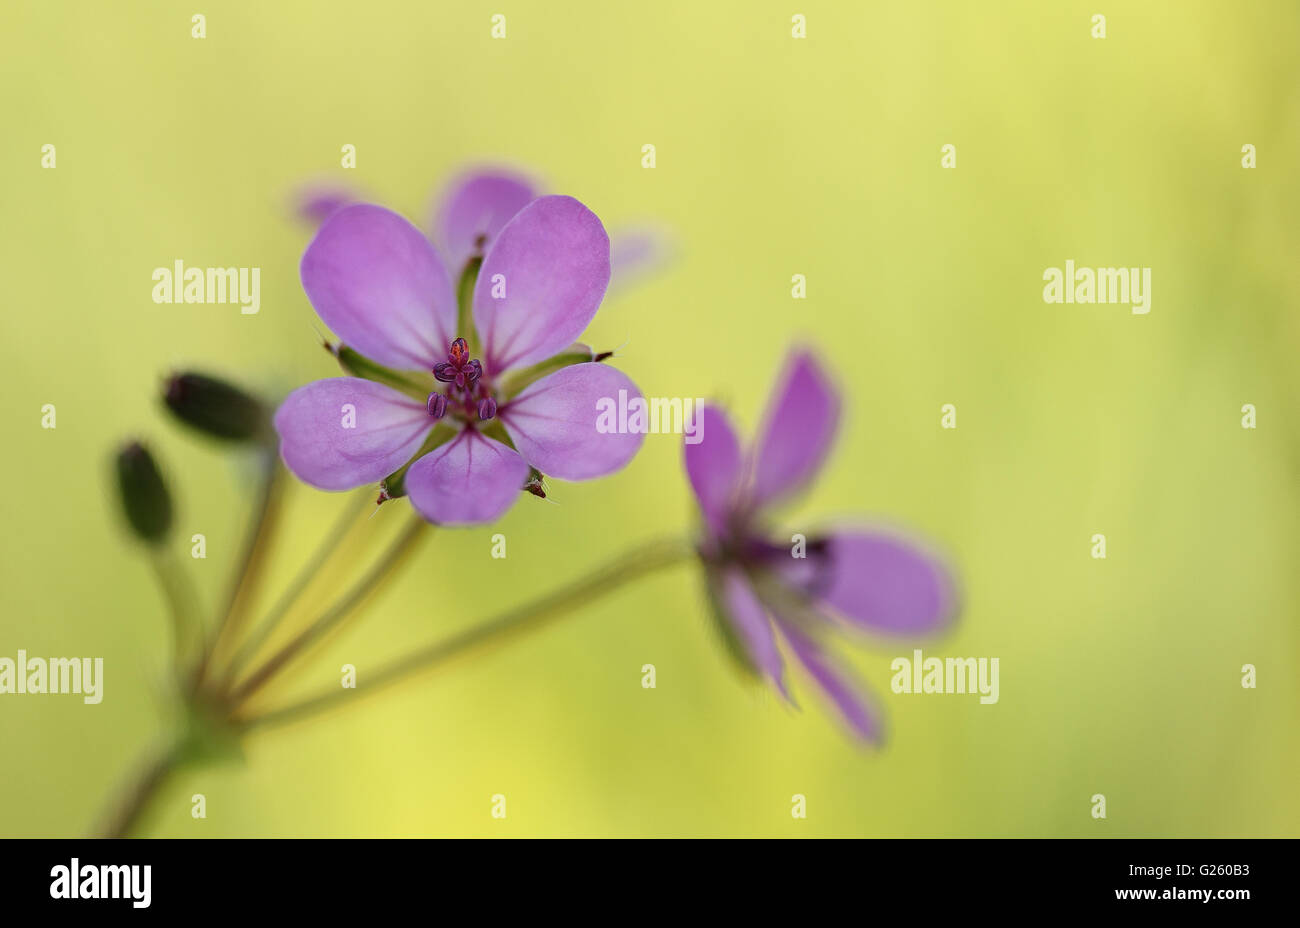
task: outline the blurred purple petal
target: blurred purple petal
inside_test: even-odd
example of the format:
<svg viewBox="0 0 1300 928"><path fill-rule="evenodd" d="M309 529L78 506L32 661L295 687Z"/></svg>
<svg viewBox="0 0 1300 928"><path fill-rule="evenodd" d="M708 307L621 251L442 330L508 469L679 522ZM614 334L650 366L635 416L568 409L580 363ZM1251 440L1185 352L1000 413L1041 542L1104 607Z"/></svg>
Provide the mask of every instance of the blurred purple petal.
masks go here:
<svg viewBox="0 0 1300 928"><path fill-rule="evenodd" d="M721 592L728 619L735 630L753 666L775 684L780 692L788 699L788 694L783 677L784 663L777 646L767 611L755 593L747 577L741 569L731 568L722 575Z"/></svg>
<svg viewBox="0 0 1300 928"><path fill-rule="evenodd" d="M450 186L438 209L434 223L435 239L442 248L452 274L458 276L471 256L485 253L505 225L525 206L538 195L533 185L525 176L501 170L485 170L464 174Z"/></svg>
<svg viewBox="0 0 1300 928"><path fill-rule="evenodd" d="M948 570L937 557L907 540L887 533L866 531L845 531L827 536L821 553L807 558L816 570L807 591L832 610L856 625L870 631L899 635L919 635L933 633L943 628L955 615L957 600L954 582Z"/></svg>
<svg viewBox="0 0 1300 928"><path fill-rule="evenodd" d="M344 490L379 481L406 463L419 448L432 426L424 405L385 386L360 378L342 377L312 382L291 392L275 414L274 423L281 440L280 453L287 467L304 482L323 490Z"/></svg>
<svg viewBox="0 0 1300 928"><path fill-rule="evenodd" d="M698 429L702 439L695 444L684 443L685 467L705 521L714 535L723 532L737 493L742 471L742 454L739 441L725 413L712 405L706 405L697 413Z"/></svg>
<svg viewBox="0 0 1300 928"><path fill-rule="evenodd" d="M878 744L883 738L882 717L878 707L870 701L867 692L850 673L838 664L811 639L787 623L782 623L780 627L793 652L822 690L835 706L855 735L867 741Z"/></svg>
<svg viewBox="0 0 1300 928"><path fill-rule="evenodd" d="M755 475L754 498L756 504L764 504L788 495L808 483L820 468L832 445L839 418L839 394L817 361L809 352L800 350L790 356L774 391L755 451Z"/></svg>
<svg viewBox="0 0 1300 928"><path fill-rule="evenodd" d="M405 487L414 508L429 521L447 525L465 525L491 522L503 515L517 499L529 474L529 467L516 451L495 440L484 436L468 427L458 437L423 456L410 467L405 476Z"/></svg>
<svg viewBox="0 0 1300 928"><path fill-rule="evenodd" d="M318 315L348 346L382 364L399 368L428 370L445 355L450 341L455 337L456 303L450 280L434 248L417 228L399 215L381 207L364 203L344 207L328 218L304 253L300 271L303 286Z"/></svg>
<svg viewBox="0 0 1300 928"><path fill-rule="evenodd" d="M344 206L357 201L358 197L354 191L344 185L325 182L313 182L299 187L294 196L294 210L298 217L314 226L319 226L331 215Z"/></svg>
<svg viewBox="0 0 1300 928"><path fill-rule="evenodd" d="M660 270L668 262L669 240L668 233L656 226L640 225L621 229L610 233L611 251L611 278L608 290L612 293L623 290Z"/></svg>
<svg viewBox="0 0 1300 928"><path fill-rule="evenodd" d="M507 369L546 360L575 341L595 315L610 275L609 240L598 217L577 200L566 196L548 196L532 201L504 227L486 256L475 287L473 316L484 346L484 363L490 374L497 377Z"/></svg>
<svg viewBox="0 0 1300 928"><path fill-rule="evenodd" d="M538 380L524 389L498 413L518 450L528 462L546 475L568 480L585 480L609 474L625 466L639 450L644 438L640 433L601 432L597 429L599 402L606 399L618 407L620 391L625 391L627 401L642 394L624 372L602 363L580 363L563 368Z"/></svg>

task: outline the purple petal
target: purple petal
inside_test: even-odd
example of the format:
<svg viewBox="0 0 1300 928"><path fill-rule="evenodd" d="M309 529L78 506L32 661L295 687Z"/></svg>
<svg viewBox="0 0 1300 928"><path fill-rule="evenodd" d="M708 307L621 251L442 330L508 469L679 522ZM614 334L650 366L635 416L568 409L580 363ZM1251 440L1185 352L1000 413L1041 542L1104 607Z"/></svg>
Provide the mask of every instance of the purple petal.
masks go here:
<svg viewBox="0 0 1300 928"><path fill-rule="evenodd" d="M328 218L304 253L300 270L303 287L320 317L348 346L382 364L405 369L430 369L435 362L444 358L454 334L457 311L452 285L436 251L421 232L404 218L384 208L367 204L357 204L340 208Z"/></svg>
<svg viewBox="0 0 1300 928"><path fill-rule="evenodd" d="M741 570L732 568L726 571L722 576L721 591L729 621L736 632L753 666L774 682L780 692L788 699L788 693L783 679L784 663L777 646L768 613L754 591L748 579Z"/></svg>
<svg viewBox="0 0 1300 928"><path fill-rule="evenodd" d="M287 467L304 482L323 490L344 490L381 480L403 465L419 448L432 425L423 404L380 384L358 378L342 377L312 382L291 392L274 415L274 424L281 440L280 453Z"/></svg>
<svg viewBox="0 0 1300 928"><path fill-rule="evenodd" d="M933 633L949 623L955 615L957 600L955 585L950 573L939 559L914 543L888 533L864 531L845 531L827 536L822 552L807 558L812 570L804 589L828 607L854 624L869 631L900 635L916 635Z"/></svg>
<svg viewBox="0 0 1300 928"><path fill-rule="evenodd" d="M499 414L518 450L529 463L545 474L566 480L583 480L607 475L625 466L638 451L644 439L644 434L601 430L611 418L617 426L617 415L603 416L599 413L606 402L618 409L642 394L622 371L602 363L579 363L558 370L529 385L507 404Z"/></svg>
<svg viewBox="0 0 1300 928"><path fill-rule="evenodd" d="M761 504L783 497L805 485L821 466L831 446L839 419L839 395L816 360L809 352L800 350L791 355L777 384L755 450L755 502Z"/></svg>
<svg viewBox="0 0 1300 928"><path fill-rule="evenodd" d="M722 531L733 506L742 473L742 456L739 441L725 413L711 405L705 405L698 414L698 430L701 440L694 444L688 442L684 443L685 468L707 525L716 534Z"/></svg>
<svg viewBox="0 0 1300 928"><path fill-rule="evenodd" d="M662 269L668 261L669 253L668 234L656 226L644 225L622 229L610 234L611 248L611 279L608 292L621 291Z"/></svg>
<svg viewBox="0 0 1300 928"><path fill-rule="evenodd" d="M503 228L485 258L474 292L474 319L484 345L484 364L494 377L507 369L546 360L574 342L594 316L608 283L610 272L609 240L598 217L577 200L566 196L545 196L531 202Z"/></svg>
<svg viewBox="0 0 1300 928"><path fill-rule="evenodd" d="M877 745L883 738L883 722L878 708L870 702L866 691L847 670L840 666L811 639L786 623L782 623L780 627L794 654L835 706L856 736Z"/></svg>
<svg viewBox="0 0 1300 928"><path fill-rule="evenodd" d="M333 184L326 182L315 182L299 187L294 196L294 210L298 217L314 226L319 226L331 215L342 207L354 202L358 199L354 191L340 184Z"/></svg>
<svg viewBox="0 0 1300 928"><path fill-rule="evenodd" d="M405 486L413 506L429 521L447 525L467 525L491 522L503 515L517 499L529 474L529 469L523 458L511 448L472 429L465 429L459 436L417 460L406 473Z"/></svg>
<svg viewBox="0 0 1300 928"><path fill-rule="evenodd" d="M484 254L506 224L537 195L532 183L524 176L504 171L482 171L463 175L449 189L438 210L434 223L435 239L442 247L452 273L458 275L473 254Z"/></svg>

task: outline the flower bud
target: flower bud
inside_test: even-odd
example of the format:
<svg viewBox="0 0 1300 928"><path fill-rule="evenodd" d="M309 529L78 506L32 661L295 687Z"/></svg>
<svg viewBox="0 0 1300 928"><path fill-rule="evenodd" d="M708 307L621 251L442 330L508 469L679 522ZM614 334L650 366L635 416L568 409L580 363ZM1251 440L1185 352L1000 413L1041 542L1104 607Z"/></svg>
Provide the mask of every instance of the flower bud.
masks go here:
<svg viewBox="0 0 1300 928"><path fill-rule="evenodd" d="M261 401L226 382L210 376L193 372L185 372L172 375L165 385L164 402L174 415L189 426L212 437L234 441L251 441L265 439L270 433L267 409Z"/></svg>
<svg viewBox="0 0 1300 928"><path fill-rule="evenodd" d="M120 451L116 458L116 466L119 488L124 510L133 531L141 539L150 543L163 541L171 526L172 518L171 499L161 474L151 454L139 442L132 442Z"/></svg>

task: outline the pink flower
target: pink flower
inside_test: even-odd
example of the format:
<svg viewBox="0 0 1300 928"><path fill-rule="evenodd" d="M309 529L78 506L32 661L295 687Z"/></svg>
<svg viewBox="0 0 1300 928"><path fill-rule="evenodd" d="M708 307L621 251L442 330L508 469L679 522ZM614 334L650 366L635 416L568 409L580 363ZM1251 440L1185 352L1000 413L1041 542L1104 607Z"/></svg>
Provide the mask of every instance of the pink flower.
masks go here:
<svg viewBox="0 0 1300 928"><path fill-rule="evenodd" d="M768 510L811 482L829 453L839 422L839 395L812 354L801 350L792 354L777 384L759 439L744 451L725 413L711 406L703 408L703 441L685 445L685 466L705 522L700 550L725 637L747 667L770 680L783 695L789 697L780 640L826 694L856 735L872 742L882 739L882 713L853 678L825 649L826 639L844 627L890 635L913 636L935 632L954 617L957 602L953 580L942 563L922 548L891 534L864 528L848 528L808 537L804 546L769 540L766 523Z"/></svg>
<svg viewBox="0 0 1300 928"><path fill-rule="evenodd" d="M482 252L515 214L539 195L541 188L532 178L516 170L494 166L481 166L461 172L442 192L434 206L428 231L435 246L440 248L449 268L458 271L471 255ZM624 228L611 235L611 290L624 288L662 267L669 258L671 235L660 226L642 223ZM316 228L341 207L366 200L348 186L331 179L311 181L300 186L293 193L293 211L306 222Z"/></svg>
<svg viewBox="0 0 1300 928"><path fill-rule="evenodd" d="M441 238L459 265L482 253L482 264L471 297L473 332L458 332L458 304L451 276L438 251L413 224L385 208L360 203L332 211L305 252L301 265L302 284L319 316L349 347L379 365L398 370L431 372L409 378L433 388L423 400L367 378L343 377L313 382L291 393L274 416L285 464L302 480L324 490L342 490L383 480L420 453L404 474L404 490L423 517L442 524L475 524L495 520L511 506L533 470L567 480L586 480L623 468L639 449L643 435L600 433L596 427L596 401L622 390L641 395L628 377L603 363L573 363L533 380L516 393L506 391L507 379L572 348L598 309L610 276L609 240L599 219L579 201L565 196L541 196L514 212L492 210L502 190L479 190L478 206L449 204ZM481 343L481 358L470 358L470 343Z"/></svg>

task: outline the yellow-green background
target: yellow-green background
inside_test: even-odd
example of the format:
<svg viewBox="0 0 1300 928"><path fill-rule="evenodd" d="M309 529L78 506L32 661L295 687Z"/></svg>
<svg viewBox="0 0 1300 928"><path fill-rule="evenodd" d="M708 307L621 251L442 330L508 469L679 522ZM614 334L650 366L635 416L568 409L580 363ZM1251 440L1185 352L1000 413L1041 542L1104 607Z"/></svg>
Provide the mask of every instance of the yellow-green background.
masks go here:
<svg viewBox="0 0 1300 928"><path fill-rule="evenodd" d="M889 709L892 738L879 753L852 748L800 677L801 713L733 677L706 625L695 572L684 567L629 588L543 632L338 714L250 741L245 764L186 774L164 796L147 832L168 835L1295 835L1299 824L1296 661L1300 237L1300 6L1279 2L832 3L828 2L76 3L11 0L0 9L0 407L3 423L0 655L103 656L106 699L92 708L73 696L0 696L0 835L80 834L165 719L165 612L147 566L122 533L106 470L109 451L127 434L147 437L170 475L179 500L178 550L203 531L209 558L188 563L209 604L216 601L249 505L248 465L171 428L154 399L161 374L191 364L276 390L335 372L316 342L296 266L310 232L288 213L289 190L309 176L351 183L419 221L452 171L486 159L524 167L591 206L611 228L647 220L672 230L676 258L662 274L608 301L588 333L597 346L627 345L620 363L649 395L723 397L751 428L789 343L816 344L846 392L844 431L824 478L789 516L792 530L841 512L883 515L934 538L954 556L967 598L958 627L926 653L1001 658L1001 701L890 694L888 664L905 647L861 641L848 652ZM365 675L387 656L524 600L640 540L690 525L678 439L652 435L628 470L598 483L556 486L557 507L524 498L498 526L439 533L358 624L316 657L299 687L335 686L344 661ZM153 304L151 270L180 258L191 265L261 266L263 309ZM1152 310L1043 304L1041 273L1065 262L1153 268ZM299 489L273 579L283 583L343 500ZM378 542L402 520L399 502L366 525ZM939 429L941 404L957 404L959 428ZM507 15L508 39L490 39L490 14ZM791 274L807 274L808 299L790 299ZM508 559L489 558L491 534L508 536ZM1090 536L1107 534L1108 559L1090 559ZM207 39L190 38L191 13L207 14ZM489 817L493 793L508 795L508 819ZM1108 38L1090 38L1092 13L1108 15ZM190 795L207 795L207 820L190 818ZM1239 427L1243 403L1258 407L1258 430ZM792 13L807 15L808 39L790 38ZM57 430L40 429L43 403L57 404ZM342 144L357 146L356 171L338 167ZM640 687L642 663L658 666L658 689ZM1108 820L1089 816L1092 794L1107 795ZM791 820L793 793L808 796L808 819ZM1259 689L1240 687L1242 664L1257 665ZM57 145L57 170L39 168L44 143ZM939 168L943 144L957 146L958 169ZM657 169L640 167L642 144L658 146ZM1258 169L1240 167L1244 143L1258 146Z"/></svg>

